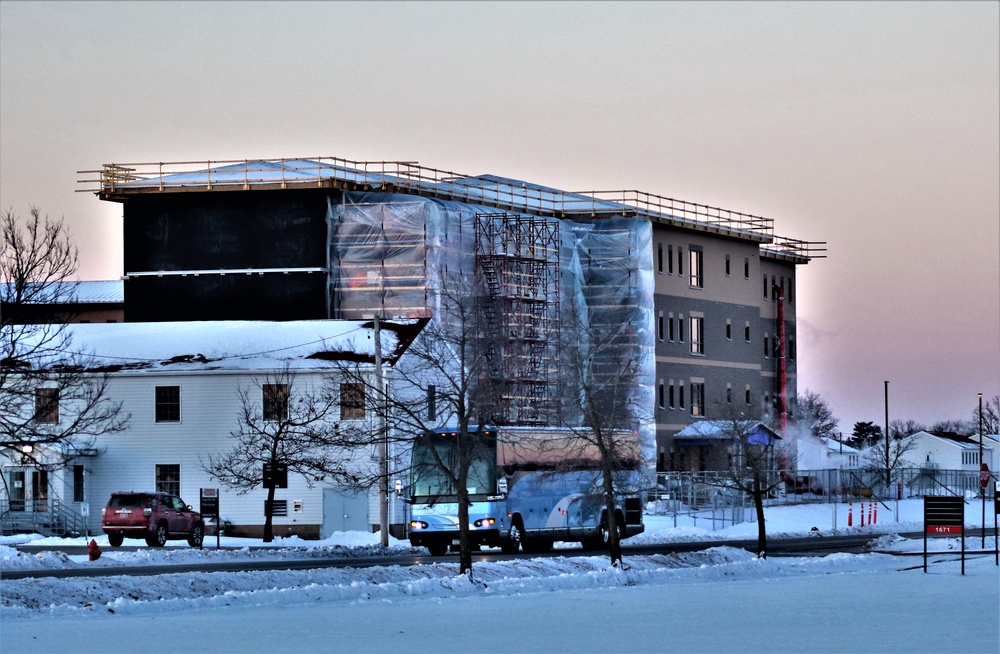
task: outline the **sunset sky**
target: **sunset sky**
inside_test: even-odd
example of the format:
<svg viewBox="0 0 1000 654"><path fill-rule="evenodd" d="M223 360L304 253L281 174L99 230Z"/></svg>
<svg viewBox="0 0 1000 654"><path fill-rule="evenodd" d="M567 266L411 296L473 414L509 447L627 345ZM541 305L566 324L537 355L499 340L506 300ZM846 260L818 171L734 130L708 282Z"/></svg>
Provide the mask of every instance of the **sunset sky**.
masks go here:
<svg viewBox="0 0 1000 654"><path fill-rule="evenodd" d="M633 189L770 217L781 236L828 243L828 257L798 268L799 390L813 389L827 399L845 434L859 421L884 422L883 381L889 380L889 419L937 420L970 418L979 394L1000 395L1000 6L998 2L784 2L282 3L26 2L3 0L0 4L0 205L26 214L33 204L52 217L64 217L80 250L83 279L116 279L122 271L121 206L76 191L78 172L107 163L328 156L359 160L403 160L467 174L491 173L569 190Z"/></svg>

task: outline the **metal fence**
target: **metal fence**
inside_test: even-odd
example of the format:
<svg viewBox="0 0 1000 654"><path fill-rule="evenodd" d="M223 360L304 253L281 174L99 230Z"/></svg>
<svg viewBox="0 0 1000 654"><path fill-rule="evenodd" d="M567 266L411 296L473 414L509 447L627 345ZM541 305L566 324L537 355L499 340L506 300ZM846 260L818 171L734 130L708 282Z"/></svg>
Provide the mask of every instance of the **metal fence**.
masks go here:
<svg viewBox="0 0 1000 654"><path fill-rule="evenodd" d="M950 470L926 467L897 469L891 472L887 482L885 470L849 469L800 470L793 474L773 472L766 485L774 485L764 502L765 507L809 503L834 503L867 500L882 502L928 496L955 496L966 497L978 495L981 487L978 470ZM682 516L693 525L714 530L756 519L752 499L748 494L731 488L727 474L716 472L657 472L657 484L648 494L647 510L653 514L673 516L675 527Z"/></svg>

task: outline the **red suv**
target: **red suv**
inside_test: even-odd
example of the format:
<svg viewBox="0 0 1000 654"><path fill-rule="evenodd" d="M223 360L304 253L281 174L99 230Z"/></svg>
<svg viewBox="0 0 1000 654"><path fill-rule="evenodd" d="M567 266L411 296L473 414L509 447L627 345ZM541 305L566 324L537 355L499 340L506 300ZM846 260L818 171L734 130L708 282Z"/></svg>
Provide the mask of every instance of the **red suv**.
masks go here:
<svg viewBox="0 0 1000 654"><path fill-rule="evenodd" d="M156 492L117 492L112 495L102 513L102 529L108 536L110 545L114 547L122 546L124 538L144 538L150 547L163 547L168 539L186 539L192 547L201 547L204 535L204 523L200 514L187 505L178 496Z"/></svg>

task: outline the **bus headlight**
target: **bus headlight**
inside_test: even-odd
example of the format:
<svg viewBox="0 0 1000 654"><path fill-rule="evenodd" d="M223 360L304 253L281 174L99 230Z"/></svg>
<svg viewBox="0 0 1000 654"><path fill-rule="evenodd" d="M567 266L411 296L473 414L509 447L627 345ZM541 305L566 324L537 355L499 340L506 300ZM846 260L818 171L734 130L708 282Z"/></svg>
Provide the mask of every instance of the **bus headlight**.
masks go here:
<svg viewBox="0 0 1000 654"><path fill-rule="evenodd" d="M414 520L410 522L410 528L414 530L427 529L429 525L423 521Z"/></svg>
<svg viewBox="0 0 1000 654"><path fill-rule="evenodd" d="M485 518L477 520L473 523L475 528L480 528L492 526L496 522L494 518Z"/></svg>

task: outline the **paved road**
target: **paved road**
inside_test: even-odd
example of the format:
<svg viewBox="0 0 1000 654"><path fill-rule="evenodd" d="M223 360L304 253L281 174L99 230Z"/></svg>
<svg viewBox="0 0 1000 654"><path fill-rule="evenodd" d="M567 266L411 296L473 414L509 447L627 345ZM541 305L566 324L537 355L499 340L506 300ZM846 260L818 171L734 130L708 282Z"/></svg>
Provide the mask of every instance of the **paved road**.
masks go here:
<svg viewBox="0 0 1000 654"><path fill-rule="evenodd" d="M311 556L303 548L301 558L292 557L275 560L248 560L160 565L126 566L40 570L16 570L3 572L3 579L14 579L44 577L90 577L124 575L136 576L194 572L243 571L286 569L310 569L334 567L367 567L389 565L407 566L457 560L457 553L435 558L427 555L386 556L348 559ZM816 536L768 540L769 555L780 556L837 552L865 552L874 535L865 535ZM756 539L748 540L723 540L646 545L623 546L624 555L645 555L695 551L717 546L735 547L752 551L756 550ZM581 549L560 549L544 555L505 555L498 552L479 552L473 559L480 562L542 556L555 557L580 555ZM85 546L39 546L23 545L16 548L25 552L57 551L72 555L86 554ZM967 534L967 549L974 550L971 535ZM121 550L139 550L141 546L117 548ZM920 538L921 534L906 534L906 536ZM595 554L590 550L587 555Z"/></svg>

